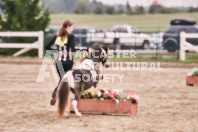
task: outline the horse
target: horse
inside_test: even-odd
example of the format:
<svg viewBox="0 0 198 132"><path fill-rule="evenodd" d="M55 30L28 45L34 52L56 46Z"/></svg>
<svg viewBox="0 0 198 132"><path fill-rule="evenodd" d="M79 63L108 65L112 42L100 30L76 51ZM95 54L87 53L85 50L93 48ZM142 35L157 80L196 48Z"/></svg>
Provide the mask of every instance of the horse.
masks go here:
<svg viewBox="0 0 198 132"><path fill-rule="evenodd" d="M79 100L81 96L81 92L90 88L93 86L96 88L99 81L103 79L103 75L99 75L100 71L100 62L105 68L109 68L109 64L108 63L107 64L109 47L104 46L102 47L97 49L92 52L84 58L82 60L80 64L74 69L67 72L63 77L58 87L57 91L57 95L56 95L59 100L58 107L58 115L60 118L64 116L69 118L70 114L70 103L72 103L73 108L76 115L76 116L80 117L82 114L78 111L77 106L78 100ZM73 101L71 102L70 98L72 93L73 93L75 97Z"/></svg>

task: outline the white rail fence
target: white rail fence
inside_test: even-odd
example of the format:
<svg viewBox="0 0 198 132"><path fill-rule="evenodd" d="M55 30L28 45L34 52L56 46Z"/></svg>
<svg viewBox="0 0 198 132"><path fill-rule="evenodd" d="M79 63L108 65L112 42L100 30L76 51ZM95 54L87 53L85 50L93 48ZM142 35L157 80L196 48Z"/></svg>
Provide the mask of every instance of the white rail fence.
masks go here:
<svg viewBox="0 0 198 132"><path fill-rule="evenodd" d="M185 40L187 39L185 38L198 38L198 34L196 33L192 33L188 34L190 33L181 32L180 35L180 60L185 61L186 57L185 53L187 52L185 52L186 50L190 51L194 51L198 53L198 46L193 45Z"/></svg>
<svg viewBox="0 0 198 132"><path fill-rule="evenodd" d="M35 32L0 32L0 37L37 37L38 39L39 40L33 43L0 43L0 48L23 48L14 54L12 55L14 56L18 56L32 49L38 49L38 54L39 58L43 58L43 51L44 39L44 35L43 31L39 31Z"/></svg>

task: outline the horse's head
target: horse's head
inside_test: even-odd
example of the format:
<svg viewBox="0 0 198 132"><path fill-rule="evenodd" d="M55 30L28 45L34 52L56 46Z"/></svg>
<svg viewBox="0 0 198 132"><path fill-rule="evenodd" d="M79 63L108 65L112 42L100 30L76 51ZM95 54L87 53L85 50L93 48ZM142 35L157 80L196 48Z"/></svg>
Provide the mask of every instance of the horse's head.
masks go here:
<svg viewBox="0 0 198 132"><path fill-rule="evenodd" d="M109 64L107 64L108 58L109 47L108 46L104 46L100 48L99 49L100 57L100 61L106 69L107 68L109 67Z"/></svg>
<svg viewBox="0 0 198 132"><path fill-rule="evenodd" d="M109 47L108 46L104 46L102 47L97 49L92 52L85 57L86 58L81 59L80 63L81 62L84 61L86 59L93 59L94 61L95 62L100 63L101 62L105 68L108 68L109 66L109 64L107 64L108 56Z"/></svg>

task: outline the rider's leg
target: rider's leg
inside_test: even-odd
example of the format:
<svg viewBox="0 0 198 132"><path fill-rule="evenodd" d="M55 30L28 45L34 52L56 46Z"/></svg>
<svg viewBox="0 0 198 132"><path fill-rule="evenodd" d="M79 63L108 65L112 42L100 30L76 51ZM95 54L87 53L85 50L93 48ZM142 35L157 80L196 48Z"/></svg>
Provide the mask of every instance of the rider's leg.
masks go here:
<svg viewBox="0 0 198 132"><path fill-rule="evenodd" d="M52 94L52 98L55 98L56 96L57 90L59 85L61 81L61 77L58 84L58 85L54 90Z"/></svg>
<svg viewBox="0 0 198 132"><path fill-rule="evenodd" d="M50 102L51 105L54 105L56 102L57 89L62 79L61 77L61 73L59 72L57 64L56 65L56 69L58 74L60 78L57 88L56 86L52 94L52 98Z"/></svg>
<svg viewBox="0 0 198 132"><path fill-rule="evenodd" d="M62 79L62 78L67 71L71 70L73 66L73 61L72 63L68 62L62 62L62 65L65 73L60 73L56 64L56 68L59 75L60 79L57 87L55 88L53 93L52 96L54 99L56 97L57 89Z"/></svg>

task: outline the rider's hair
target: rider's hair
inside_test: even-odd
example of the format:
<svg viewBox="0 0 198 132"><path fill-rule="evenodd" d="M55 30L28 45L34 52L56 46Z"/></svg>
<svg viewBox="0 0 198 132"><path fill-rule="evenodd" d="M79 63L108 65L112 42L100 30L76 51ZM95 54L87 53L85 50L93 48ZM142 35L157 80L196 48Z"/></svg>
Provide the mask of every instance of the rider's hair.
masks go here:
<svg viewBox="0 0 198 132"><path fill-rule="evenodd" d="M67 32L65 29L69 26L72 26L73 24L71 21L67 20L65 20L60 30L59 31L58 36L62 37L61 38L61 40L65 39L63 38L66 37L68 33Z"/></svg>

